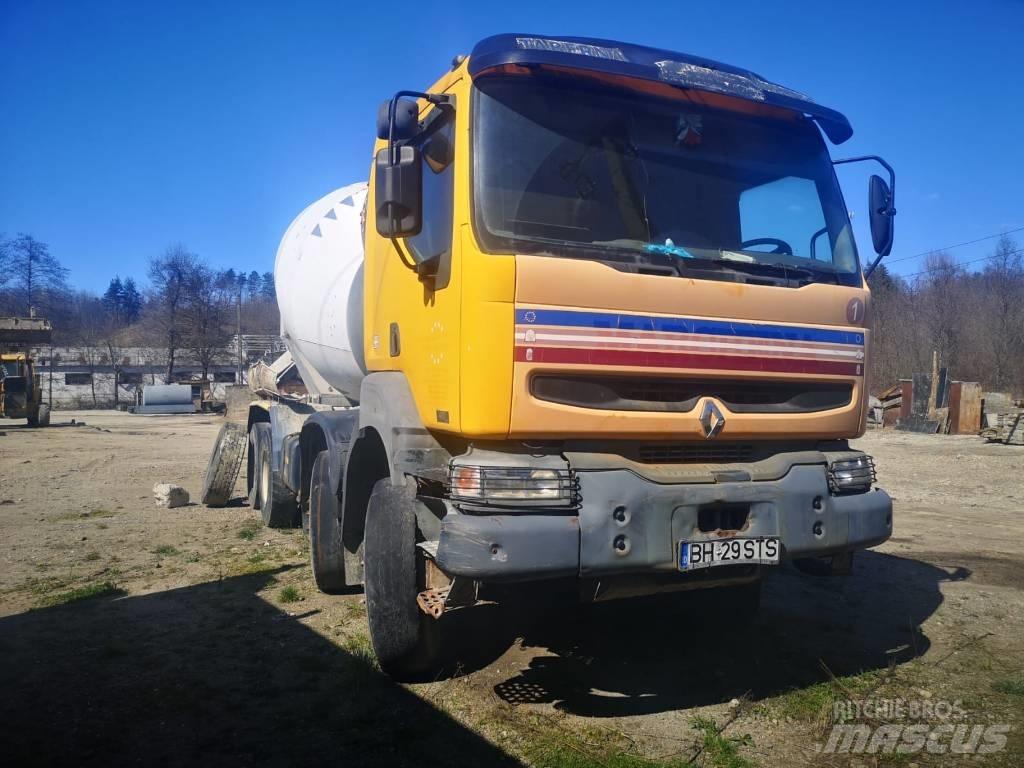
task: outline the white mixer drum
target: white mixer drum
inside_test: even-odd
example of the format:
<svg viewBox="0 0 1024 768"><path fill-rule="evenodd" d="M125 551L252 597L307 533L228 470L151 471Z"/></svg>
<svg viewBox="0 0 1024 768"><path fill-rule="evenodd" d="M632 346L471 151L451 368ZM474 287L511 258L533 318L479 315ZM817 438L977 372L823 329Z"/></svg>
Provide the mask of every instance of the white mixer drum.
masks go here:
<svg viewBox="0 0 1024 768"><path fill-rule="evenodd" d="M292 222L281 241L275 263L275 283L281 318L281 334L310 393L317 395L341 394L353 402L358 401L360 384L366 372L363 350L363 230L361 219L367 190L366 183L355 183L330 193L308 207Z"/></svg>

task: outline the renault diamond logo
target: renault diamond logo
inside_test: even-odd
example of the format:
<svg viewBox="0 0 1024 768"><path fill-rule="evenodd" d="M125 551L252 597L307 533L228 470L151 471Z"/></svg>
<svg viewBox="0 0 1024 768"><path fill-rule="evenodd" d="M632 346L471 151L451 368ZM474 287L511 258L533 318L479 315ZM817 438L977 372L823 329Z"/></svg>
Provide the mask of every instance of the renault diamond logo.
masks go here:
<svg viewBox="0 0 1024 768"><path fill-rule="evenodd" d="M719 408L710 400L706 400L701 413L700 420L706 440L716 437L722 430L725 424L725 419Z"/></svg>

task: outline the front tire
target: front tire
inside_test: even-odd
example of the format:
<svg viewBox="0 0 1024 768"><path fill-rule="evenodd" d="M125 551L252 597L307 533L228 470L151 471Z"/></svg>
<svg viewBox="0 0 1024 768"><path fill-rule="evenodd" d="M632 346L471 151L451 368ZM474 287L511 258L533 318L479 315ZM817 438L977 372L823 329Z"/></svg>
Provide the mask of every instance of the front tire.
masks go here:
<svg viewBox="0 0 1024 768"><path fill-rule="evenodd" d="M364 546L364 572L366 603L371 642L382 670L398 679L420 679L429 675L440 660L440 621L427 616L417 606L417 596L423 587L423 554L416 545L419 533L416 521L416 506L421 503L414 496L414 486L395 487L389 477L376 482L369 500L366 519Z"/></svg>

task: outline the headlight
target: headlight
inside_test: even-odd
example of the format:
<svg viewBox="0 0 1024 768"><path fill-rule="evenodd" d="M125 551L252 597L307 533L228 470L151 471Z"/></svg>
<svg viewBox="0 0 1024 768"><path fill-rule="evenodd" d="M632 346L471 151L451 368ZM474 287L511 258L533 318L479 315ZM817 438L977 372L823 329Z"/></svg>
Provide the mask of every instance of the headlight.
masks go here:
<svg viewBox="0 0 1024 768"><path fill-rule="evenodd" d="M451 464L450 469L450 494L453 499L470 502L503 504L530 503L545 506L569 506L576 503L576 482L572 471L543 468L472 466Z"/></svg>
<svg viewBox="0 0 1024 768"><path fill-rule="evenodd" d="M828 481L830 489L833 494L857 493L869 491L876 478L875 468L873 458L865 454L854 458L835 460L828 466Z"/></svg>

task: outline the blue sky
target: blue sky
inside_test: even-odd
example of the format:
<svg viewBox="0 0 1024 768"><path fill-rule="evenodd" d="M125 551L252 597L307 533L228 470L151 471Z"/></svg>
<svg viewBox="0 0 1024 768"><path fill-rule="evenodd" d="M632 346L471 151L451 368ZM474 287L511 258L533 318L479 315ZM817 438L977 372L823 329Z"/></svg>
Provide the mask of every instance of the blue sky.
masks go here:
<svg viewBox="0 0 1024 768"><path fill-rule="evenodd" d="M400 88L424 88L480 38L503 31L600 36L694 53L748 68L847 114L856 133L834 155L882 154L898 169L898 218L892 268L905 275L921 268L921 259L899 258L1024 225L1021 173L1024 168L1024 58L1018 53L1024 29L1024 4L1018 0L824 3L743 2L717 3L627 2L405 3L275 2L58 2L0 0L0 233L29 232L49 244L78 286L101 291L114 273L144 280L146 259L179 241L217 265L269 271L281 234L298 211L329 190L367 176L377 103ZM865 229L866 170L843 170L840 175L865 257L871 249ZM950 251L962 262L987 255L995 240Z"/></svg>

